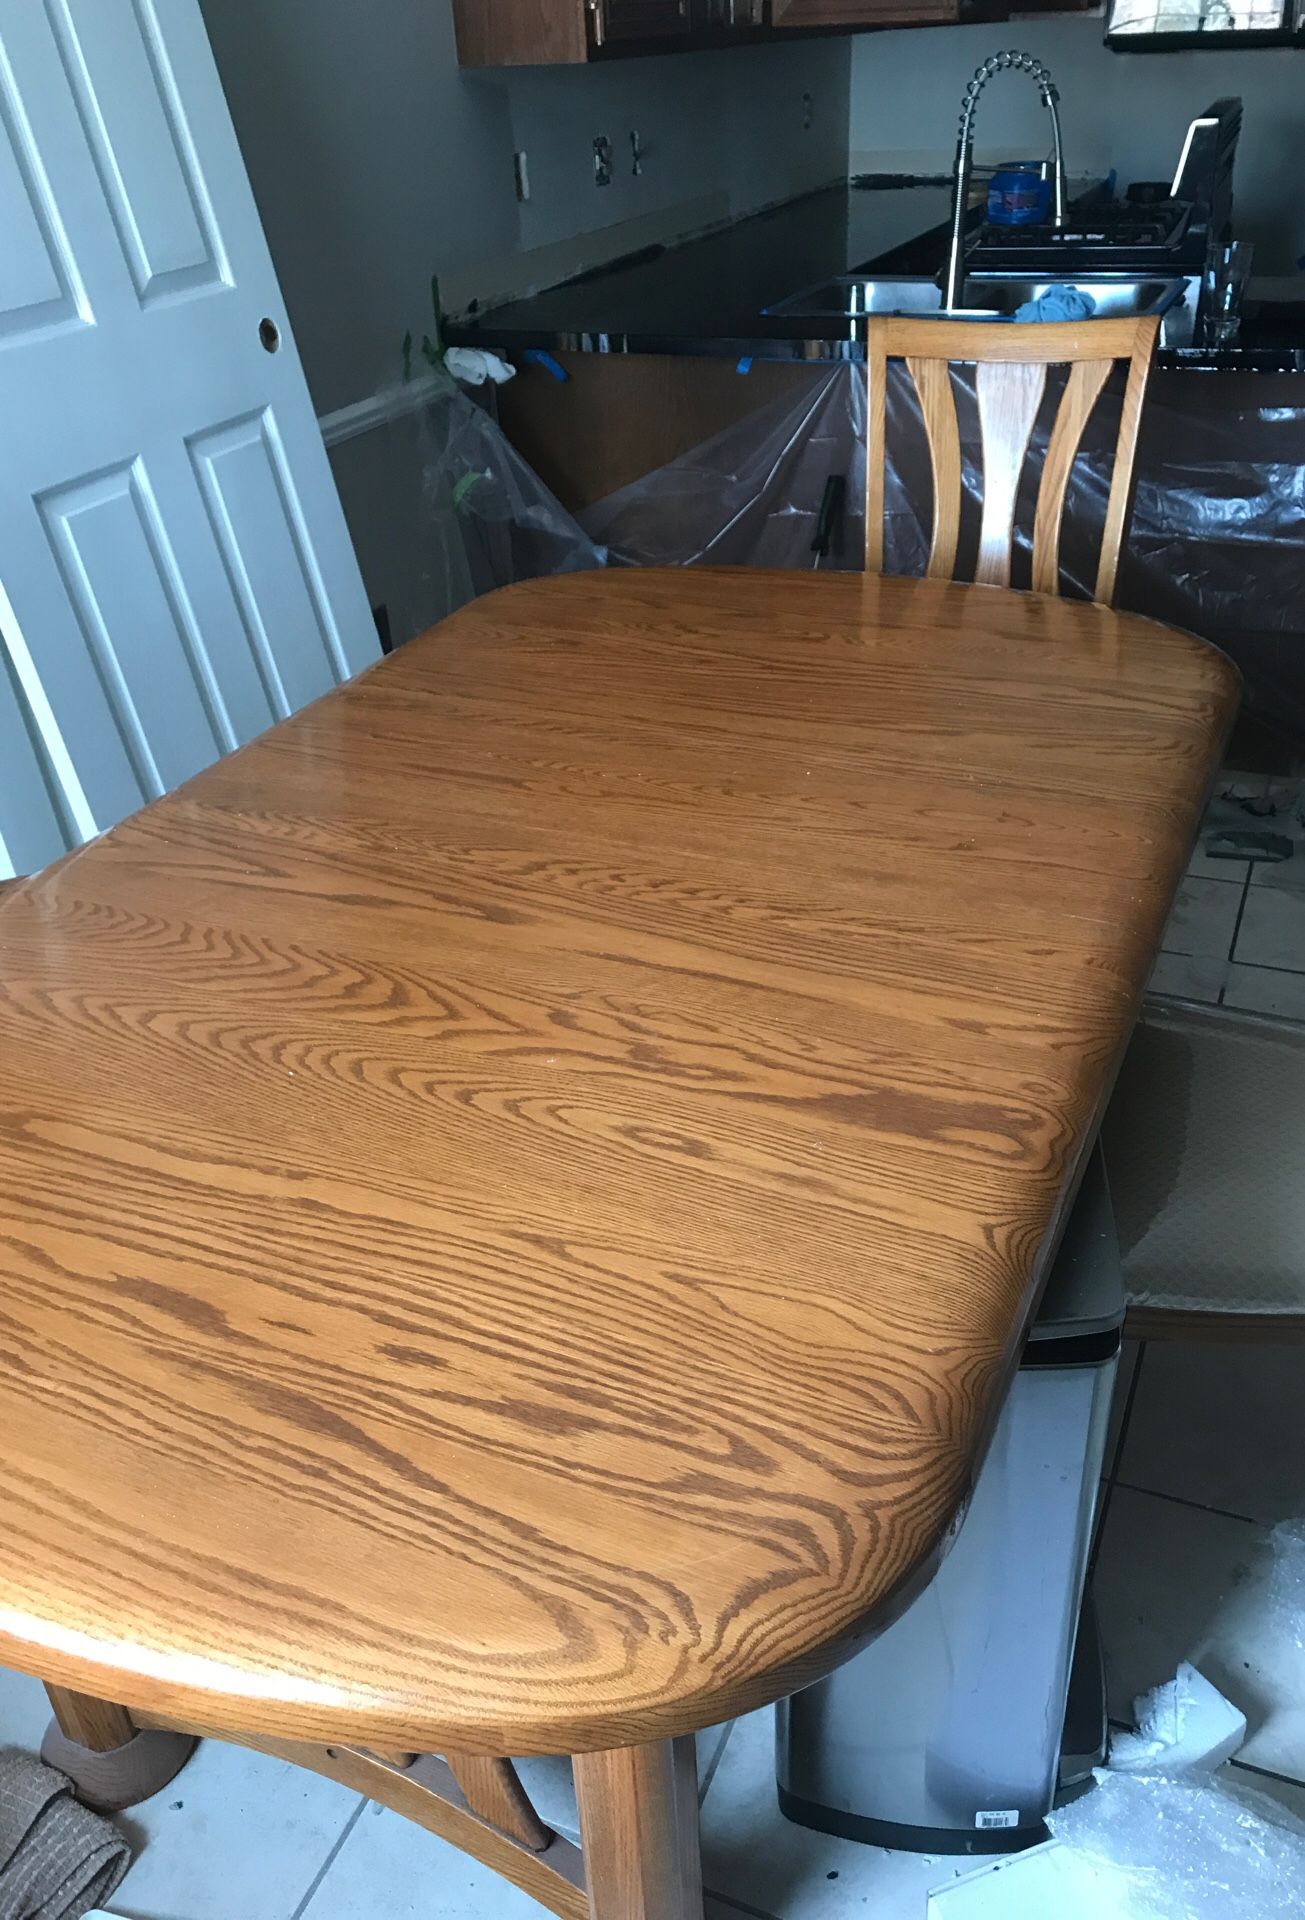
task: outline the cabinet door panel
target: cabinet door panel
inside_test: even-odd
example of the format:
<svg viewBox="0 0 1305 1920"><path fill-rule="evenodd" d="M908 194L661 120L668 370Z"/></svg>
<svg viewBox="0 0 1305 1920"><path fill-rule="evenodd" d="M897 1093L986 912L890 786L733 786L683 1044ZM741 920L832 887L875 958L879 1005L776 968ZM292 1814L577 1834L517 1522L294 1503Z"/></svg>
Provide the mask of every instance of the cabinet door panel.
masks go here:
<svg viewBox="0 0 1305 1920"><path fill-rule="evenodd" d="M687 36L693 29L691 0L598 0L591 8L592 28L595 44L601 45Z"/></svg>
<svg viewBox="0 0 1305 1920"><path fill-rule="evenodd" d="M960 15L960 0L771 0L771 24L774 28L791 30L824 27L851 29L862 26L906 25L956 22Z"/></svg>

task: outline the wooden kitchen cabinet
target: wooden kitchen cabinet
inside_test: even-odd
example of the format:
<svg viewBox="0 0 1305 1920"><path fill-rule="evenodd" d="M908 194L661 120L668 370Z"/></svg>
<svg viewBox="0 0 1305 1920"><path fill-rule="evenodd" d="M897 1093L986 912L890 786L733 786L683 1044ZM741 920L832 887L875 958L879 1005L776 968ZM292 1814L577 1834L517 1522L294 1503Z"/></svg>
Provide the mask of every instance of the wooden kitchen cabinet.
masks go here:
<svg viewBox="0 0 1305 1920"><path fill-rule="evenodd" d="M597 47L655 39L674 39L690 35L694 29L690 0L599 0L588 7L591 35Z"/></svg>
<svg viewBox="0 0 1305 1920"><path fill-rule="evenodd" d="M955 23L962 15L961 0L770 0L770 25L777 30L803 31L821 28L841 28L850 32L860 28Z"/></svg>
<svg viewBox="0 0 1305 1920"><path fill-rule="evenodd" d="M462 66L579 64L620 54L750 43L786 34L862 31L867 29L1002 21L1010 17L1016 0L453 0L459 55ZM1093 9L1093 0L1025 0L1021 18L1031 11L1049 14Z"/></svg>
<svg viewBox="0 0 1305 1920"><path fill-rule="evenodd" d="M678 46L727 44L732 37L753 36L765 26L765 0L454 0L454 15L460 64L468 66L579 64L617 51L652 51Z"/></svg>

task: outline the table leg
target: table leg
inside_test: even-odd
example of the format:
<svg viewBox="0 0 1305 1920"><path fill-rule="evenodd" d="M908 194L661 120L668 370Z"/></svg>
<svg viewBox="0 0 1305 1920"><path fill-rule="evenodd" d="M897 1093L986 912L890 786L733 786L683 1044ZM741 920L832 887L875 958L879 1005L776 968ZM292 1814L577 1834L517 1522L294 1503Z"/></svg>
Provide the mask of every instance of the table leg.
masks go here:
<svg viewBox="0 0 1305 1920"><path fill-rule="evenodd" d="M702 1920L703 1909L695 1743L691 1735L643 1746L573 1756L591 1920Z"/></svg>
<svg viewBox="0 0 1305 1920"><path fill-rule="evenodd" d="M171 1731L138 1729L124 1707L48 1684L46 1690L55 1716L42 1741L41 1760L70 1778L81 1801L104 1811L115 1811L138 1802L161 1790L182 1769L198 1742L191 1736Z"/></svg>

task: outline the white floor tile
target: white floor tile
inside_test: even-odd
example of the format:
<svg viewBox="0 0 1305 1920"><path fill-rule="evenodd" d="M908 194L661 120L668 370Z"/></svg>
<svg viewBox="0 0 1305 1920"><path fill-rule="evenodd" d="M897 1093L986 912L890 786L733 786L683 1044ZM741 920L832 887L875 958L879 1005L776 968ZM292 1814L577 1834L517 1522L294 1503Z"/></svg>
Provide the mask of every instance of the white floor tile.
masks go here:
<svg viewBox="0 0 1305 1920"><path fill-rule="evenodd" d="M1101 1621L1112 1717L1129 1720L1134 1696L1172 1676L1185 1657L1246 1714L1249 1726L1243 1759L1298 1780L1305 1775L1305 1537L1288 1560L1265 1527L1117 1486L1111 1500L1094 1586Z"/></svg>
<svg viewBox="0 0 1305 1920"><path fill-rule="evenodd" d="M973 1859L928 1857L885 1850L817 1833L788 1821L779 1812L775 1794L773 1713L769 1708L736 1723L703 1808L704 1877L709 1888L754 1910L786 1920L847 1920L848 1915L865 1913L877 1920L924 1920L928 1894L973 1867Z"/></svg>
<svg viewBox="0 0 1305 1920"><path fill-rule="evenodd" d="M1217 1004L1230 968L1230 963L1225 957L1205 958L1162 951L1158 956L1147 987L1148 994L1164 997L1172 997L1213 1005Z"/></svg>
<svg viewBox="0 0 1305 1920"><path fill-rule="evenodd" d="M1280 1521L1305 1521L1305 1445L1301 1440L1301 1389L1305 1384L1305 1347L1264 1343L1236 1346L1152 1341L1132 1411L1118 1476L1130 1486L1212 1507L1272 1526Z"/></svg>
<svg viewBox="0 0 1305 1920"><path fill-rule="evenodd" d="M160 1795L116 1817L138 1856L113 1900L113 1911L128 1920L275 1920L289 1920L362 1800L358 1794L284 1762L216 1741L204 1741L184 1770Z"/></svg>
<svg viewBox="0 0 1305 1920"><path fill-rule="evenodd" d="M1268 967L1248 966L1234 962L1228 965L1224 996L1225 1006L1296 1020L1305 1020L1305 974Z"/></svg>
<svg viewBox="0 0 1305 1920"><path fill-rule="evenodd" d="M1252 864L1247 860L1212 857L1206 850L1206 842L1210 839L1213 830L1207 827L1203 829L1187 868L1188 878L1208 878L1228 882L1243 883Z"/></svg>
<svg viewBox="0 0 1305 1920"><path fill-rule="evenodd" d="M304 1911L304 1920L543 1920L544 1908L487 1867L397 1814L368 1803Z"/></svg>
<svg viewBox="0 0 1305 1920"><path fill-rule="evenodd" d="M1160 944L1164 952L1213 959L1225 959L1230 951L1243 889L1234 882L1214 879L1185 879L1179 889L1171 915Z"/></svg>
<svg viewBox="0 0 1305 1920"><path fill-rule="evenodd" d="M1153 1342L1149 1347L1119 1468L1120 1481L1272 1525L1284 1520L1305 1520L1305 1444L1301 1436L1302 1387L1305 1382L1305 1352L1300 1345L1175 1343Z"/></svg>
<svg viewBox="0 0 1305 1920"><path fill-rule="evenodd" d="M1251 965L1305 971L1305 893L1261 885L1249 889L1234 953L1235 960Z"/></svg>
<svg viewBox="0 0 1305 1920"><path fill-rule="evenodd" d="M1281 862L1253 862L1251 872L1251 883L1253 887L1264 887L1297 892L1305 890L1305 838L1297 841L1292 859Z"/></svg>

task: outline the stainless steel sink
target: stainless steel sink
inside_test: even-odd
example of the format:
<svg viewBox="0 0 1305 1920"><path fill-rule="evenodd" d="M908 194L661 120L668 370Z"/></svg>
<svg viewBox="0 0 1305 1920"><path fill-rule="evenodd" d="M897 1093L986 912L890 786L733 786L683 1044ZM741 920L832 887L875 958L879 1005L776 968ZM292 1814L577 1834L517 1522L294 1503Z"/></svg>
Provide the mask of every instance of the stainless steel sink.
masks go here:
<svg viewBox="0 0 1305 1920"><path fill-rule="evenodd" d="M963 286L966 306L1001 315L1013 314L1024 302L1035 300L1056 285L1072 285L1093 298L1095 305L1094 317L1119 317L1163 313L1184 296L1185 282L1180 279L1133 279L1064 276L1036 281L1027 278L977 274L968 276Z"/></svg>
<svg viewBox="0 0 1305 1920"><path fill-rule="evenodd" d="M921 277L870 278L863 275L845 275L785 299L765 310L770 314L797 317L855 319L876 313L925 314L961 318L1009 317L1021 305L1042 295L1054 284L1071 284L1094 297L1096 314L1103 317L1164 313L1183 300L1187 284L1182 279L1126 279L1109 276L1062 276L1058 281L1001 275L969 275L963 285L963 307L947 315L942 306L942 291L934 280Z"/></svg>
<svg viewBox="0 0 1305 1920"><path fill-rule="evenodd" d="M936 313L941 309L942 291L934 280L920 277L869 278L862 275L845 275L786 298L764 310L767 314L806 317L857 318L873 313Z"/></svg>

